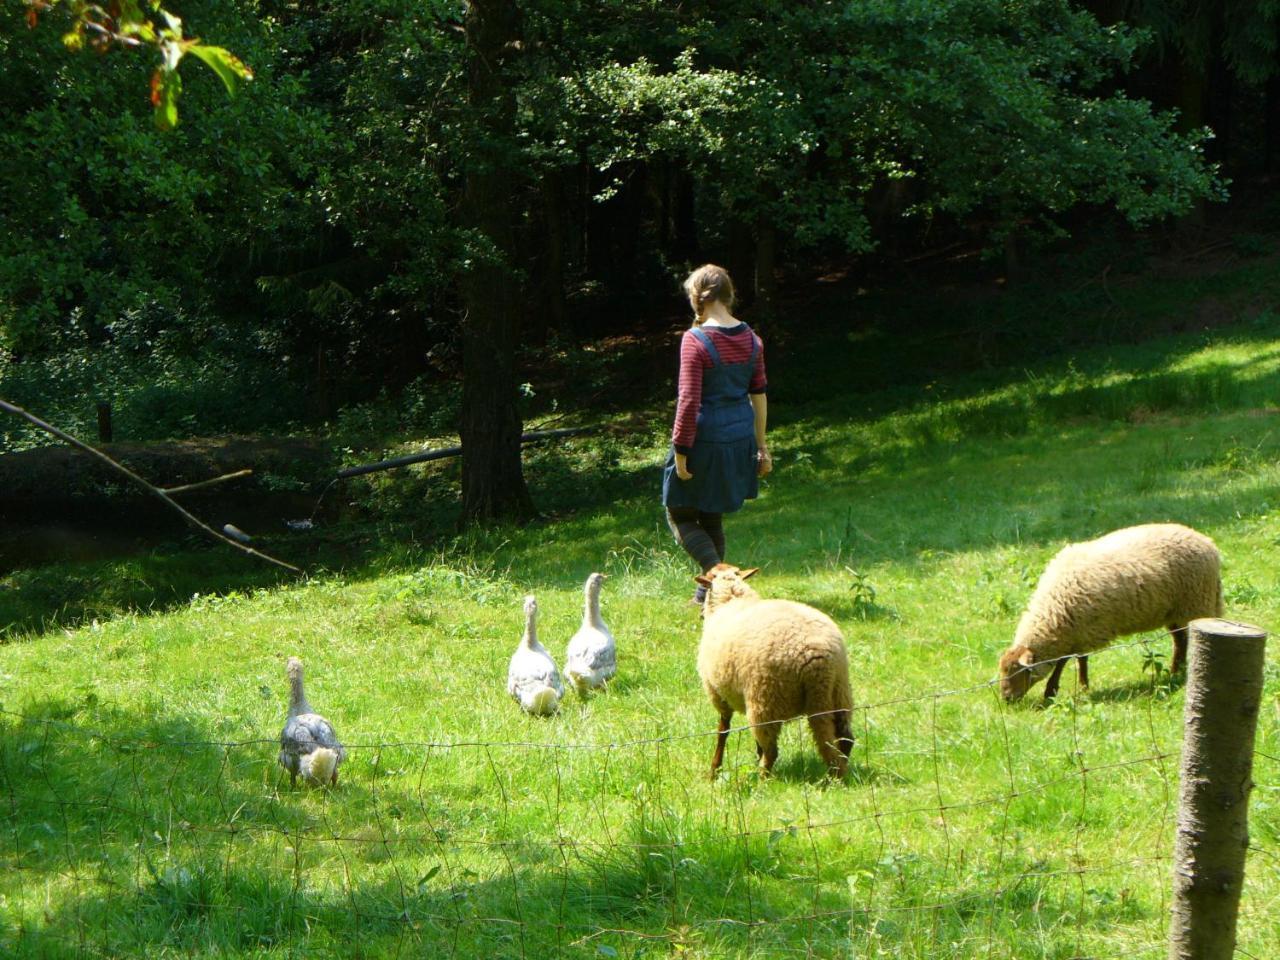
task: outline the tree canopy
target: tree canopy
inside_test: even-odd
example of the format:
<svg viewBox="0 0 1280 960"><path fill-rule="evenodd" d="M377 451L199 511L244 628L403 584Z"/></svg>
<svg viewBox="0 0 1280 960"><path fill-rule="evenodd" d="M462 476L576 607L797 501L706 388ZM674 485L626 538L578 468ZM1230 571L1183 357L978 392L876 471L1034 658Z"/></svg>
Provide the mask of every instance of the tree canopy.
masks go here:
<svg viewBox="0 0 1280 960"><path fill-rule="evenodd" d="M887 241L944 229L965 232L997 247L1010 233L1062 233L1081 211L1111 211L1138 226L1185 212L1199 199L1221 197L1224 183L1202 153L1207 133L1125 91L1147 33L1063 0L921 0L665 2L656 0L534 0L490 4L391 0L308 3L191 0L153 36L196 55L215 69L188 74L182 104L189 121L162 135L149 114L167 116L178 73L163 70L158 104L141 58L70 56L60 32L15 14L0 24L5 83L0 94L0 207L10 228L0 239L0 345L13 358L49 355L88 345L160 344L176 354L251 352L290 379L340 399L459 371L467 277L483 264L508 278L506 334L535 344L551 333L575 336L565 306L575 290L626 291L671 280L694 260L724 260L765 303L778 265L817 255L865 255ZM484 7L507 18L500 62L479 60L466 15ZM465 200L490 174L503 186L490 217ZM125 24L139 6L126 3L112 14ZM186 38L185 31L217 39L215 48Z"/></svg>

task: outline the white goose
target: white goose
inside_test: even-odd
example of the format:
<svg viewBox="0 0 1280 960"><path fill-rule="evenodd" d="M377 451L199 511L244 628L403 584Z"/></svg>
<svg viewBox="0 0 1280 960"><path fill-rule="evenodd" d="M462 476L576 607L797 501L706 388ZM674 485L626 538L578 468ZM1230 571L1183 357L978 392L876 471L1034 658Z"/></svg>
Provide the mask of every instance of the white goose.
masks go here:
<svg viewBox="0 0 1280 960"><path fill-rule="evenodd" d="M579 695L585 697L589 690L604 686L616 673L617 665L616 642L601 617L599 605L600 594L605 575L597 572L589 576L584 586L585 600L582 626L571 640L567 648L565 673Z"/></svg>
<svg viewBox="0 0 1280 960"><path fill-rule="evenodd" d="M291 785L295 785L299 774L309 783L336 785L338 780L338 766L345 757L345 751L329 721L314 712L306 699L303 686L303 663L298 657L290 657L287 662L287 674L290 684L290 699L286 723L281 735L279 761L291 775Z"/></svg>
<svg viewBox="0 0 1280 960"><path fill-rule="evenodd" d="M529 713L546 716L556 712L564 692L562 680L554 662L548 652L536 638L537 601L533 596L526 596L523 603L526 620L525 630L519 645L511 657L508 674L508 692Z"/></svg>

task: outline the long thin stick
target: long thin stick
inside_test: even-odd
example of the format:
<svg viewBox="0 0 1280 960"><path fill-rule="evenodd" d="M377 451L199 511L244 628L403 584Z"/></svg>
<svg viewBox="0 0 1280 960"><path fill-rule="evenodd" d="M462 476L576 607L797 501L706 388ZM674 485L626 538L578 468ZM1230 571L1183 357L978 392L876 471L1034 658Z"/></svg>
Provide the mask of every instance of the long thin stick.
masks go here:
<svg viewBox="0 0 1280 960"><path fill-rule="evenodd" d="M226 474L203 481L180 486L160 488L166 495L185 493L219 484L230 480L252 475L253 469L245 469Z"/></svg>
<svg viewBox="0 0 1280 960"><path fill-rule="evenodd" d="M338 472L337 477L344 479L389 469L457 456L464 452L461 445L430 450L419 453L348 468ZM596 425L587 427L565 428L529 432L522 435L521 442L526 443L552 438L569 436L587 433L599 429Z"/></svg>
<svg viewBox="0 0 1280 960"><path fill-rule="evenodd" d="M202 522L169 497L164 490L153 485L107 455L38 418L17 406L0 399L0 410L18 415L39 428L77 449L89 454L117 471L182 515L187 522L214 538L233 547L238 550L299 574L304 572L299 568L236 542Z"/></svg>

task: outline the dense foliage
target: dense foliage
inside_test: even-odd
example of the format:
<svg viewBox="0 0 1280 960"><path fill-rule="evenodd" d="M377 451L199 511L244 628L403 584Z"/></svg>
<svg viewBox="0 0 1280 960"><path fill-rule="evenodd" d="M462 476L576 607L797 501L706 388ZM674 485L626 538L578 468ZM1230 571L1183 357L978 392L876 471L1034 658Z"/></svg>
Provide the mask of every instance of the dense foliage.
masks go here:
<svg viewBox="0 0 1280 960"><path fill-rule="evenodd" d="M191 1L178 10L189 33L214 39L252 66L256 78L231 99L210 70L184 71L183 124L165 135L154 128L146 78L153 65L127 53L73 56L46 21L31 30L12 0L0 25L0 210L9 228L0 239L0 351L11 381L48 411L60 400L31 364L69 363L116 398L143 384L217 381L250 422L329 415L350 399L458 373L459 280L476 263L497 261L519 284L521 336L534 344L627 323L629 312L595 310L603 296L665 289L691 259L727 261L747 295L767 308L779 269L821 255L913 250L922 237L965 237L996 248L1013 235L1062 232L1080 211L1115 211L1136 226L1179 213L1223 188L1201 151L1202 131L1174 129L1176 116L1123 93L1122 77L1134 62L1143 35L1064 0L862 0L848 3L526 0L501 78L514 99L513 122L497 135L467 98L465 4L387 0L297 5L265 0ZM458 216L466 174L495 163L508 179L512 245L502 250ZM191 405L192 430L227 426L200 422L201 405Z"/></svg>

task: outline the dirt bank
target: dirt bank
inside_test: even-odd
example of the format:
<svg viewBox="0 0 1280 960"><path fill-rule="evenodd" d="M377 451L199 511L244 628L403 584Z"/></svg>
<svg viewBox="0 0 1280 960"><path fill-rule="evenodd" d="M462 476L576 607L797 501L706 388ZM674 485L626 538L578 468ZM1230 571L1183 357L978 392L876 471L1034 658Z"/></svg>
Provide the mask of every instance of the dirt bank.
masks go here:
<svg viewBox="0 0 1280 960"><path fill-rule="evenodd" d="M247 468L254 470L254 476L229 482L220 493L256 491L309 490L332 478L338 464L328 448L315 441L294 438L272 439L231 437L155 444L106 444L101 450L153 484L165 487L193 483ZM70 501L80 504L147 498L142 490L94 458L61 444L0 456L0 514L42 514Z"/></svg>

